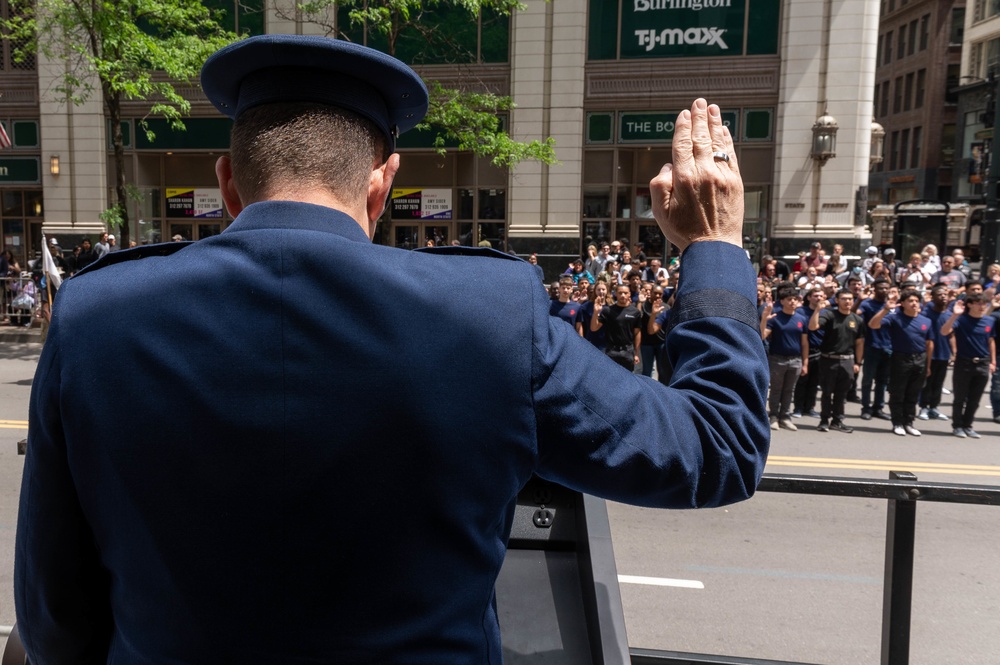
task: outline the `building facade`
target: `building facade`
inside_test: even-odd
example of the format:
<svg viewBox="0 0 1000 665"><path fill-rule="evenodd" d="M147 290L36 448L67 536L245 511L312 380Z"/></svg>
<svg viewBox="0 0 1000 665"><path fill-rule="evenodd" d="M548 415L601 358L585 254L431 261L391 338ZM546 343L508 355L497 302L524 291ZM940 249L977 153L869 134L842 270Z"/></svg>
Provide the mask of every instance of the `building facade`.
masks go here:
<svg viewBox="0 0 1000 665"><path fill-rule="evenodd" d="M453 148L442 155L433 149L433 133L409 133L400 140L402 163L389 208L378 228L375 242L407 248L455 240L472 246L484 243L522 255L536 251L548 275L560 271L590 243L618 238L632 246L641 241L647 254L666 255L670 251L652 217L649 181L669 159L676 114L700 95L719 105L733 134L746 190L745 242L751 253L792 253L814 240L843 243L856 252L866 240L864 225L879 9L874 0L529 0L525 10L508 17L485 14L474 20L448 12L424 12L429 31L405 31L394 42L397 56L446 86L510 95L517 106L503 119L516 139L555 138L558 164L523 163L508 171ZM53 91L63 65L59 62L11 63L5 50L0 117L15 143L0 155L0 189L4 198L3 243L27 258L38 248L42 231L68 246L103 230L99 216L113 197L109 126L99 99L68 107ZM122 127L126 140L127 179L138 187L142 200L132 203L130 237L140 242L160 242L176 235L195 240L219 233L229 222L215 183L214 162L228 147L229 121L217 114L193 84L180 89L193 105L186 132L175 132L154 117L148 121L156 137L152 141L140 125L149 104L129 102ZM231 28L249 34L271 33L338 34L385 49L384 39L351 26L344 15L333 12L319 21L303 20L291 1L265 4L264 0L212 0L209 4L226 9ZM814 122L826 113L838 123L836 155L821 162L811 157Z"/></svg>
<svg viewBox="0 0 1000 665"><path fill-rule="evenodd" d="M876 52L875 119L886 131L884 160L874 167L869 183L869 201L871 205L892 204L910 200L949 201L953 199L957 100L955 89L959 86L962 36L965 29L965 3L960 0L882 0L879 33Z"/></svg>

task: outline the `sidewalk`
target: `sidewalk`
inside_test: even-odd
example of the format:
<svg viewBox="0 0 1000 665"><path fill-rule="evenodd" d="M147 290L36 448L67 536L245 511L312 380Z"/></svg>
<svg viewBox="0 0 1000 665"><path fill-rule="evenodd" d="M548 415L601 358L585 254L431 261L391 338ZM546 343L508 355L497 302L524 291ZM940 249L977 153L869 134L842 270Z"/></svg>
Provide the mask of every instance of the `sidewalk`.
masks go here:
<svg viewBox="0 0 1000 665"><path fill-rule="evenodd" d="M41 343L41 330L39 326L39 322L36 318L32 323L31 327L16 326L8 324L0 324L0 345L9 344Z"/></svg>

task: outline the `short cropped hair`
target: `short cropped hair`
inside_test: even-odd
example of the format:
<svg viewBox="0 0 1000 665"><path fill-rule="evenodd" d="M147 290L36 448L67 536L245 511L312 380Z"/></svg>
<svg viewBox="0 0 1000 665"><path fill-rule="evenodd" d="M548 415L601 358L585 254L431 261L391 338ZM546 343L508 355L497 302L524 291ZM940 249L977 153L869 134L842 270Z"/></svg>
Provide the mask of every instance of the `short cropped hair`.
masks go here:
<svg viewBox="0 0 1000 665"><path fill-rule="evenodd" d="M798 291L796 287L789 285L781 284L776 290L776 297L779 302L789 297L794 297L798 296Z"/></svg>
<svg viewBox="0 0 1000 665"><path fill-rule="evenodd" d="M232 160L234 184L244 204L265 199L285 188L316 187L327 190L336 196L349 199L366 194L372 168L388 159L386 141L374 123L359 115L341 108L316 103L294 103L290 104L266 104L249 109L239 116L232 127L230 156Z"/></svg>
<svg viewBox="0 0 1000 665"><path fill-rule="evenodd" d="M902 302L908 299L912 298L916 298L919 300L923 300L919 292L913 289L906 289L899 295L899 302Z"/></svg>

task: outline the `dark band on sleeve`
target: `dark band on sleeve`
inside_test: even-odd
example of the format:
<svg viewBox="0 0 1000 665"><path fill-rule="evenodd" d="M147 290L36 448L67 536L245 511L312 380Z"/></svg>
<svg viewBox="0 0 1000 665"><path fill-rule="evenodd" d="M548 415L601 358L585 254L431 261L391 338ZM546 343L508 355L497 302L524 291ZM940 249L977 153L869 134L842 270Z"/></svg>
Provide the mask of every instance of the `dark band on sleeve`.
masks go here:
<svg viewBox="0 0 1000 665"><path fill-rule="evenodd" d="M710 317L725 317L744 323L754 329L759 331L760 317L756 307L745 297L735 292L723 289L703 289L684 295L679 305L675 306L669 313L666 328L667 335L677 324L696 319Z"/></svg>

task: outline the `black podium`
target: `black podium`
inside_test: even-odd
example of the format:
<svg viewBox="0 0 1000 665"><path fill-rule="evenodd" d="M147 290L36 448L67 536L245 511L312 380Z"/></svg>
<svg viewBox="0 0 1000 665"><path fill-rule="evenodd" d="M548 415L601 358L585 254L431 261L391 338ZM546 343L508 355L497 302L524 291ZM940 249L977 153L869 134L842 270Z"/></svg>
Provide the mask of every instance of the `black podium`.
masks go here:
<svg viewBox="0 0 1000 665"><path fill-rule="evenodd" d="M621 599L605 501L535 478L519 494L507 555L496 586L497 600L505 665L627 665L630 661Z"/></svg>

